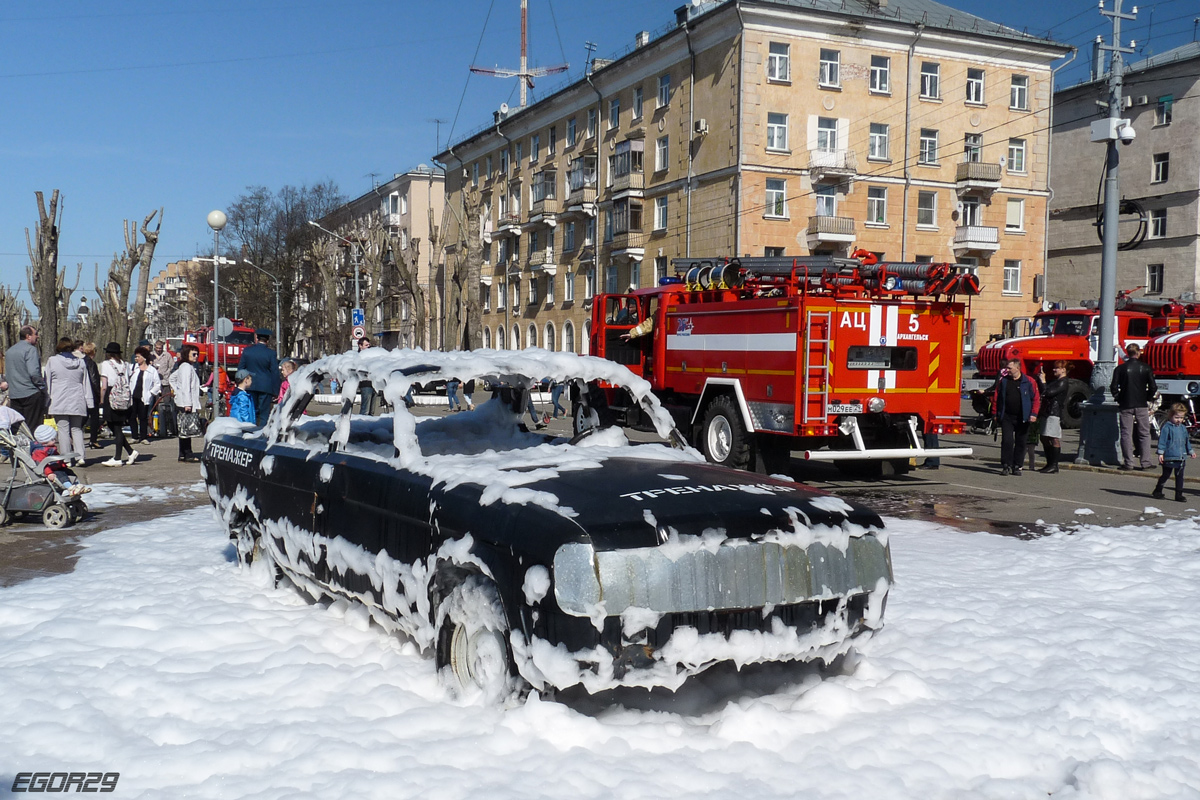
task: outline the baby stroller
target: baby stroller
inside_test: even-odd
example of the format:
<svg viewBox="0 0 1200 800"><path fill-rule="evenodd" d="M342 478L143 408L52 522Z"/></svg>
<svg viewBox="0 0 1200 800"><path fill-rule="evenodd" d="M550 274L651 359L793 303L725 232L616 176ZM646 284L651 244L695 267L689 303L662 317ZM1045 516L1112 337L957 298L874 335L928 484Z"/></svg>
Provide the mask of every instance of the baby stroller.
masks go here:
<svg viewBox="0 0 1200 800"><path fill-rule="evenodd" d="M46 466L67 460L67 456L49 456L40 463L34 461L30 451L31 436L28 428L23 422L16 431L0 427L0 476L4 468L3 459L11 462L11 471L6 480L0 477L0 525L6 524L12 519L37 513L46 526L53 529L61 529L81 520L88 510L80 497L68 495L64 486L56 478L44 476L43 471Z"/></svg>

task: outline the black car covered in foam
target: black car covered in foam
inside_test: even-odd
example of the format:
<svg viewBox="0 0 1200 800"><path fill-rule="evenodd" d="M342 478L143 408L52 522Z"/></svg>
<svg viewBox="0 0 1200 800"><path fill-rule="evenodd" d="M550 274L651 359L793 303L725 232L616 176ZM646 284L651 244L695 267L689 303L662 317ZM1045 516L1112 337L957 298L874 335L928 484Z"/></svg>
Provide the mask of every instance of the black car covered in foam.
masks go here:
<svg viewBox="0 0 1200 800"><path fill-rule="evenodd" d="M872 511L795 483L717 467L686 446L643 380L605 360L536 350L429 353L375 349L317 360L291 377L291 391L262 430L225 420L210 427L202 464L209 491L244 564L286 577L313 596L345 597L364 605L379 624L402 632L435 655L442 677L452 685L503 695L526 683L540 689L581 684L591 692L622 685L677 687L687 677L719 662L831 659L849 648L854 638L879 628L891 579L890 555L882 522ZM526 429L527 391L546 377L569 385L577 403L586 403L586 383L599 380L623 386L642 403L657 442L633 443L620 428L589 428L568 439ZM492 399L469 412L416 418L402 400L412 384L452 378L492 387ZM331 377L341 383L342 413L323 416L304 414L319 383ZM352 415L357 386L366 379L386 397L395 414L375 417ZM585 405L572 417L596 420Z"/></svg>

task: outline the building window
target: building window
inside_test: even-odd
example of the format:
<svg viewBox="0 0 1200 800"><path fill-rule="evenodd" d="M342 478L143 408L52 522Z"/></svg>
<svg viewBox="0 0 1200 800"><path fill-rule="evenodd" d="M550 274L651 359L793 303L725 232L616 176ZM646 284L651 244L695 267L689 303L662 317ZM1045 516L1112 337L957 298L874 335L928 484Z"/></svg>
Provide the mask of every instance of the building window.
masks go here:
<svg viewBox="0 0 1200 800"><path fill-rule="evenodd" d="M977 226L981 225L981 206L979 197L968 197L962 201L961 224L964 226Z"/></svg>
<svg viewBox="0 0 1200 800"><path fill-rule="evenodd" d="M767 79L786 82L790 80L790 45L786 43L770 42L769 47L769 52L767 66Z"/></svg>
<svg viewBox="0 0 1200 800"><path fill-rule="evenodd" d="M940 64L936 62L923 62L921 67L920 84L920 97L926 99L940 99Z"/></svg>
<svg viewBox="0 0 1200 800"><path fill-rule="evenodd" d="M938 131L931 129L921 129L920 132L918 163L928 165L936 165L938 157Z"/></svg>
<svg viewBox="0 0 1200 800"><path fill-rule="evenodd" d="M614 98L610 100L609 109L608 126L610 130L618 128L620 123L620 105L619 98Z"/></svg>
<svg viewBox="0 0 1200 800"><path fill-rule="evenodd" d="M575 250L575 239L576 223L572 221L567 223L565 226L564 235L564 252L571 252Z"/></svg>
<svg viewBox="0 0 1200 800"><path fill-rule="evenodd" d="M520 333L519 326L514 324L511 330L511 336L510 349L515 350L520 350Z"/></svg>
<svg viewBox="0 0 1200 800"><path fill-rule="evenodd" d="M614 201L612 212L608 215L608 219L612 221L612 234L623 234L633 232L640 232L642 228L642 215L643 207L640 200L627 198ZM608 235L607 240L611 241L612 236Z"/></svg>
<svg viewBox="0 0 1200 800"><path fill-rule="evenodd" d="M829 49L820 49L819 82L820 86L838 87L840 83L840 51Z"/></svg>
<svg viewBox="0 0 1200 800"><path fill-rule="evenodd" d="M503 310L507 304L507 287L506 283L502 282L497 285L497 310Z"/></svg>
<svg viewBox="0 0 1200 800"><path fill-rule="evenodd" d="M768 113L767 140L767 150L773 150L786 151L788 146L788 115L780 113Z"/></svg>
<svg viewBox="0 0 1200 800"><path fill-rule="evenodd" d="M503 176L508 176L509 172L509 150L506 148L501 151L501 164L500 169Z"/></svg>
<svg viewBox="0 0 1200 800"><path fill-rule="evenodd" d="M1025 162L1026 158L1026 140L1013 138L1009 140L1008 153L1008 163L1007 168L1010 173L1024 173L1026 168Z"/></svg>
<svg viewBox="0 0 1200 800"><path fill-rule="evenodd" d="M668 196L662 196L655 199L654 216L654 230L661 231L667 229L668 213Z"/></svg>
<svg viewBox="0 0 1200 800"><path fill-rule="evenodd" d="M890 93L890 57L872 55L870 62L869 87L871 92Z"/></svg>
<svg viewBox="0 0 1200 800"><path fill-rule="evenodd" d="M630 282L629 287L632 291L641 288L640 275L640 261L635 260L631 262L630 269Z"/></svg>
<svg viewBox="0 0 1200 800"><path fill-rule="evenodd" d="M606 267L605 281L606 293L611 294L618 292L618 265L611 264Z"/></svg>
<svg viewBox="0 0 1200 800"><path fill-rule="evenodd" d="M1167 236L1167 209L1156 209L1149 212L1150 220L1150 225L1149 238L1163 238Z"/></svg>
<svg viewBox="0 0 1200 800"><path fill-rule="evenodd" d="M530 147L530 162L535 163L538 161L540 148L540 134L534 134L531 136Z"/></svg>
<svg viewBox="0 0 1200 800"><path fill-rule="evenodd" d="M596 236L596 221L594 217L589 217L584 224L584 245L585 247L594 245Z"/></svg>
<svg viewBox="0 0 1200 800"><path fill-rule="evenodd" d="M555 303L555 276L547 274L546 281L546 302L548 305Z"/></svg>
<svg viewBox="0 0 1200 800"><path fill-rule="evenodd" d="M564 271L564 302L569 303L574 301L575 285L575 273L569 268Z"/></svg>
<svg viewBox="0 0 1200 800"><path fill-rule="evenodd" d="M871 123L870 125L868 158L872 159L889 160L889 125L882 123Z"/></svg>
<svg viewBox="0 0 1200 800"><path fill-rule="evenodd" d="M966 102L977 104L984 104L985 70L976 68L968 68L967 72L966 93Z"/></svg>
<svg viewBox="0 0 1200 800"><path fill-rule="evenodd" d="M1029 80L1028 76L1018 75L1013 75L1011 79L1010 90L1010 109L1017 110L1029 110Z"/></svg>
<svg viewBox="0 0 1200 800"><path fill-rule="evenodd" d="M521 303L520 278L513 278L511 281L511 286L512 304L514 309L519 309Z"/></svg>
<svg viewBox="0 0 1200 800"><path fill-rule="evenodd" d="M562 350L565 352L575 352L574 329L573 324L569 319L563 323Z"/></svg>
<svg viewBox="0 0 1200 800"><path fill-rule="evenodd" d="M766 217L787 218L786 194L786 181L782 179L766 179Z"/></svg>
<svg viewBox="0 0 1200 800"><path fill-rule="evenodd" d="M483 343L484 349L491 349L491 333L490 328L486 327L483 330Z"/></svg>
<svg viewBox="0 0 1200 800"><path fill-rule="evenodd" d="M548 156L554 156L557 148L557 127L552 125L549 129L549 135L547 152Z"/></svg>
<svg viewBox="0 0 1200 800"><path fill-rule="evenodd" d="M1165 95L1159 97L1156 104L1154 125L1158 126L1171 124L1173 112L1173 95Z"/></svg>
<svg viewBox="0 0 1200 800"><path fill-rule="evenodd" d="M836 187L832 186L816 186L813 191L816 207L816 216L831 217L836 216Z"/></svg>
<svg viewBox="0 0 1200 800"><path fill-rule="evenodd" d="M595 138L597 131L597 110L594 108L588 108L587 127L586 133L588 138Z"/></svg>
<svg viewBox="0 0 1200 800"><path fill-rule="evenodd" d="M596 272L594 267L587 269L585 276L585 299L590 299L595 296L596 282Z"/></svg>
<svg viewBox="0 0 1200 800"><path fill-rule="evenodd" d="M670 87L671 85L669 73L659 76L657 92L656 107L661 108L665 107L669 104L670 96Z"/></svg>
<svg viewBox="0 0 1200 800"><path fill-rule="evenodd" d="M831 153L837 151L837 120L833 118L818 118L817 123L817 151Z"/></svg>
<svg viewBox="0 0 1200 800"><path fill-rule="evenodd" d="M655 167L656 171L663 171L668 168L669 148L669 136L658 137L656 144L656 154Z"/></svg>
<svg viewBox="0 0 1200 800"><path fill-rule="evenodd" d="M655 273L655 281L656 285L660 284L663 278L668 277L667 273L669 266L669 259L665 256L656 256L654 261Z"/></svg>
<svg viewBox="0 0 1200 800"><path fill-rule="evenodd" d="M1024 231L1023 221L1024 215L1025 200L1018 198L1009 198L1007 202L1005 231L1016 232Z"/></svg>
<svg viewBox="0 0 1200 800"><path fill-rule="evenodd" d="M408 214L408 200L407 193L405 193L400 196L400 214Z"/></svg>
<svg viewBox="0 0 1200 800"><path fill-rule="evenodd" d="M480 290L480 294L482 309L484 311L490 311L490 287L486 285L481 284Z"/></svg>
<svg viewBox="0 0 1200 800"><path fill-rule="evenodd" d="M936 212L937 208L937 193L932 191L922 191L918 192L917 225L931 227L936 226L937 222Z"/></svg>
<svg viewBox="0 0 1200 800"><path fill-rule="evenodd" d="M554 324L548 321L545 326L543 340L545 349L552 351L556 350L557 340ZM548 292L548 300L553 299Z"/></svg>
<svg viewBox="0 0 1200 800"><path fill-rule="evenodd" d="M964 137L964 161L976 163L982 161L982 149L983 143L981 134L966 133Z"/></svg>
<svg viewBox="0 0 1200 800"><path fill-rule="evenodd" d="M520 163L523 158L523 141L519 141L515 143L515 164L518 170L519 169Z"/></svg>
<svg viewBox="0 0 1200 800"><path fill-rule="evenodd" d="M1021 293L1021 260L1004 260L1003 288L1002 292L1009 295Z"/></svg>
<svg viewBox="0 0 1200 800"><path fill-rule="evenodd" d="M633 119L641 119L643 115L643 89L640 87L635 87L633 95Z"/></svg>
<svg viewBox="0 0 1200 800"><path fill-rule="evenodd" d="M537 327L532 323L530 323L527 330L527 339L526 348L532 348L537 346Z"/></svg>
<svg viewBox="0 0 1200 800"><path fill-rule="evenodd" d="M1147 266L1146 289L1146 294L1160 294L1163 292L1164 280L1164 264L1150 264Z"/></svg>
<svg viewBox="0 0 1200 800"><path fill-rule="evenodd" d="M479 162L474 162L472 166L472 179L472 186L478 186L480 170L479 169Z"/></svg>
<svg viewBox="0 0 1200 800"><path fill-rule="evenodd" d="M613 240L614 230L614 223L613 221L614 213L611 208L607 213L604 213L605 226L604 233L604 242L610 242Z"/></svg>
<svg viewBox="0 0 1200 800"><path fill-rule="evenodd" d="M1153 154L1153 160L1152 183L1163 183L1167 181L1169 176L1169 153Z"/></svg>
<svg viewBox="0 0 1200 800"><path fill-rule="evenodd" d="M869 187L867 201L868 205L867 222L879 224L886 224L887 191L885 187Z"/></svg>
<svg viewBox="0 0 1200 800"><path fill-rule="evenodd" d="M576 144L577 136L577 125L575 117L571 117L567 122L566 129L566 147L572 147Z"/></svg>
<svg viewBox="0 0 1200 800"><path fill-rule="evenodd" d="M492 175L493 165L493 159L491 155L487 155L485 159L485 178L490 179Z"/></svg>

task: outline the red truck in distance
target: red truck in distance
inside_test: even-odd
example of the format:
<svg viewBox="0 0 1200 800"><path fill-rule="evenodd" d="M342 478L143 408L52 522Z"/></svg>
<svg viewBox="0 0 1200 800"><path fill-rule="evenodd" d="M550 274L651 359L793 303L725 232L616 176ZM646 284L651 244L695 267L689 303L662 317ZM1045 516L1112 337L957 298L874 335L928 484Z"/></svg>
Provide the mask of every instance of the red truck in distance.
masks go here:
<svg viewBox="0 0 1200 800"><path fill-rule="evenodd" d="M243 320L235 319L233 330L229 336L221 338L221 342L217 342L212 327L202 327L192 331L185 331L182 342L196 345L199 351L198 365L202 380L206 380L213 368L213 364L218 364L230 373L235 372L243 351L255 342L255 329L247 326Z"/></svg>
<svg viewBox="0 0 1200 800"><path fill-rule="evenodd" d="M804 450L806 459L829 461L858 474L908 471L910 458L932 455L966 455L971 448L923 449L923 433L961 433L959 386L965 306L958 298L978 293L978 280L949 264L877 263L869 253L857 258L791 257L676 259L677 278L665 278L658 287L596 296L592 310L590 353L621 363L647 380L678 426L711 461L738 468L780 472L794 449ZM644 425L638 407L620 392L600 384L572 397L576 433L594 424Z"/></svg>

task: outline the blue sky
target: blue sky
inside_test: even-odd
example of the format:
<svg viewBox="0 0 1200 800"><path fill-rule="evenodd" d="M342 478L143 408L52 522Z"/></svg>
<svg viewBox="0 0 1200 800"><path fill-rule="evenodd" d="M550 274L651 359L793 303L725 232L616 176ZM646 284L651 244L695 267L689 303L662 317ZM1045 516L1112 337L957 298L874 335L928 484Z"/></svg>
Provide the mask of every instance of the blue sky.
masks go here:
<svg viewBox="0 0 1200 800"><path fill-rule="evenodd" d="M454 131L457 136L484 123L501 101L516 105L515 81L473 76L467 82L467 68L478 45L477 64L516 67L519 39L518 0L446 0L438 4L411 0L210 0L206 3L62 0L43 5L0 0L0 279L13 288L25 281L25 229L37 223L34 191L60 189L64 197L60 265L85 265L78 294L92 295L95 263L105 272L114 251L123 250L122 219L141 219L154 208L166 207L155 267L192 255L212 239L204 218L212 208L222 208L252 184L277 188L334 179L348 197L370 190L373 172L385 178L431 159L439 117L443 144L463 98ZM671 21L680 0L553 0L530 0L531 64L549 65L568 60L576 77L584 62L584 41L596 42L601 57L623 51L640 29L655 31ZM1069 85L1085 74L1089 40L1108 29L1093 0L1063 2L956 0L949 6L1082 47L1079 60L1063 73ZM1197 0L1165 0L1140 5L1139 19L1125 33L1156 53L1192 40ZM533 97L560 84L562 75L543 79Z"/></svg>

